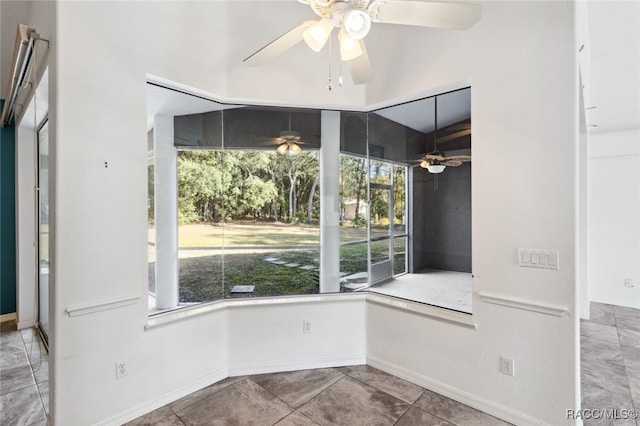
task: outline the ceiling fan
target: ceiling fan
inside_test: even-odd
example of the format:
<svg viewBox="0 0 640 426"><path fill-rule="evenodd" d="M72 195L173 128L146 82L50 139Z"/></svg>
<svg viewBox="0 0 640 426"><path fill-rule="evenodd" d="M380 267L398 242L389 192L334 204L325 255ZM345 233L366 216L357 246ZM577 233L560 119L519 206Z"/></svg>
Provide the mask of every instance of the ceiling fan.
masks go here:
<svg viewBox="0 0 640 426"><path fill-rule="evenodd" d="M471 162L471 156L467 155L459 155L446 157L444 152L438 151L437 146L438 141L437 134L438 129L437 110L437 95L434 99L435 107L434 151L427 153L419 160L419 164L422 168L426 168L431 174L438 174L443 172L446 167L457 167L466 162ZM452 134L441 139L440 142L444 142L448 140L454 139L471 134L471 128L464 124L462 129Z"/></svg>
<svg viewBox="0 0 640 426"><path fill-rule="evenodd" d="M243 62L256 66L261 65L276 57L303 40L313 51L320 52L329 39L333 29L337 28L341 60L347 62L354 84L364 84L373 78L372 68L363 39L368 33L373 23L397 24L448 29L466 30L477 22L480 17L481 9L479 5L467 3L436 2L417 0L297 0L302 3L309 5L321 19L316 21L308 20L279 37L246 58Z"/></svg>
<svg viewBox="0 0 640 426"><path fill-rule="evenodd" d="M285 154L293 156L301 153L302 149L300 145L304 144L301 137L301 133L291 129L291 114L289 114L289 126L288 130L279 131L279 137L269 138L261 138L262 143L266 146L273 146L277 145L276 151L280 154Z"/></svg>
<svg viewBox="0 0 640 426"><path fill-rule="evenodd" d="M443 172L446 167L457 167L461 165L465 162L471 162L471 156L461 155L446 157L444 153L439 151L433 151L423 156L420 162L420 166L427 169L431 173L435 174Z"/></svg>

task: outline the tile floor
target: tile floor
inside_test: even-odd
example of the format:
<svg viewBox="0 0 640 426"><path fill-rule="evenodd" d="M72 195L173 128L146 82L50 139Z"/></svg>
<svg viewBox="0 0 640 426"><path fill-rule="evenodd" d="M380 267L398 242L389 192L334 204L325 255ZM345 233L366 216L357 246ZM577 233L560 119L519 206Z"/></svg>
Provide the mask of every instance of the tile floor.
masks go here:
<svg viewBox="0 0 640 426"><path fill-rule="evenodd" d="M610 409L626 410L635 409L640 411L640 310L597 303L591 303L590 321L581 320L581 361L582 409ZM601 419L584 419L584 425L640 426L640 420L626 419L611 420Z"/></svg>
<svg viewBox="0 0 640 426"><path fill-rule="evenodd" d="M35 329L30 329L19 331L6 331L3 326L0 336L0 424L15 426L47 426L49 377L48 366L48 353Z"/></svg>
<svg viewBox="0 0 640 426"><path fill-rule="evenodd" d="M198 391L133 421L127 425L275 425L282 426L327 425L354 425L367 424L404 426L501 425L505 423L491 416L368 366L354 366L228 378ZM592 303L590 320L581 323L582 408L597 408L640 409L640 310ZM46 351L34 330L8 331L3 327L0 334L0 425L45 426L48 409L48 360ZM587 420L584 425L640 426L640 421L626 420Z"/></svg>
<svg viewBox="0 0 640 426"><path fill-rule="evenodd" d="M318 369L228 378L165 406L131 422L126 426L151 425L262 425L295 426L318 425L354 425L441 426L466 425L480 426L509 425L499 419L368 366L347 367Z"/></svg>

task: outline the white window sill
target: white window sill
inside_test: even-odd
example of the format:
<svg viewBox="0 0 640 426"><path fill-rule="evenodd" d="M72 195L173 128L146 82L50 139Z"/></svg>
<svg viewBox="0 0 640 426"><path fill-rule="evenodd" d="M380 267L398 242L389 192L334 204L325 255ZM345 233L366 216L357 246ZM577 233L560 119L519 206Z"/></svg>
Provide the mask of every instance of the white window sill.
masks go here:
<svg viewBox="0 0 640 426"><path fill-rule="evenodd" d="M351 293L337 293L257 298L231 299L220 300L176 309L150 316L144 330L151 330L161 326L209 313L223 310L229 308L235 308L274 305L316 303L361 300L423 315L434 319L472 328L476 327L472 315L447 309L385 295L366 292L355 292Z"/></svg>

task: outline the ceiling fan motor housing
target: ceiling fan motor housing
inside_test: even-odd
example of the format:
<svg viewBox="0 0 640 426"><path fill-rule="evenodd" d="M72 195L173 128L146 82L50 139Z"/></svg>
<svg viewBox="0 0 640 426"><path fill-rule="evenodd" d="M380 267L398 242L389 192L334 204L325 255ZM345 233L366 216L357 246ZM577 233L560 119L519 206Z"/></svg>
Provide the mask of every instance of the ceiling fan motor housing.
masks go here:
<svg viewBox="0 0 640 426"><path fill-rule="evenodd" d="M284 139L285 140L300 140L301 136L300 132L292 130L283 130L285 131L280 131L279 134L280 138Z"/></svg>

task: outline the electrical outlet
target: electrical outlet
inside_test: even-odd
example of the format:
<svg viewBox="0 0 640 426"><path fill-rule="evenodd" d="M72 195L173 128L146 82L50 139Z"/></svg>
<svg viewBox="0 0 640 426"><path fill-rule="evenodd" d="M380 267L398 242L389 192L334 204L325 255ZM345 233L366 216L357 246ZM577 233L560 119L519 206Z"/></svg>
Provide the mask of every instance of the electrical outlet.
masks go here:
<svg viewBox="0 0 640 426"><path fill-rule="evenodd" d="M303 320L303 334L307 334L311 333L311 322L307 320Z"/></svg>
<svg viewBox="0 0 640 426"><path fill-rule="evenodd" d="M629 278L625 278L624 281L624 286L627 288L632 288L634 287L633 280Z"/></svg>
<svg viewBox="0 0 640 426"><path fill-rule="evenodd" d="M514 368L515 368L513 359L504 357L500 357L500 368L501 372L505 374L510 376L514 376L515 374Z"/></svg>
<svg viewBox="0 0 640 426"><path fill-rule="evenodd" d="M128 375L128 367L126 363L124 362L116 362L116 379L120 379L123 377Z"/></svg>

